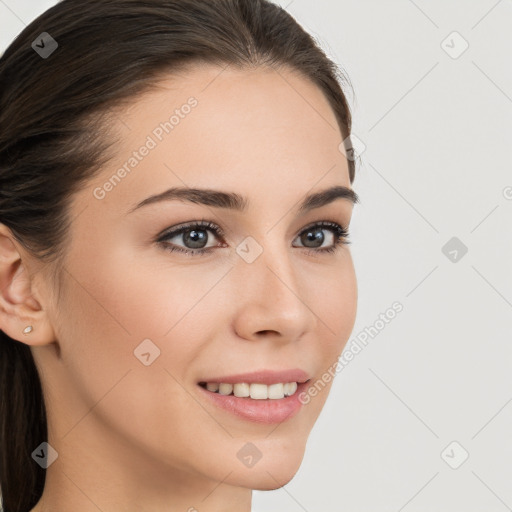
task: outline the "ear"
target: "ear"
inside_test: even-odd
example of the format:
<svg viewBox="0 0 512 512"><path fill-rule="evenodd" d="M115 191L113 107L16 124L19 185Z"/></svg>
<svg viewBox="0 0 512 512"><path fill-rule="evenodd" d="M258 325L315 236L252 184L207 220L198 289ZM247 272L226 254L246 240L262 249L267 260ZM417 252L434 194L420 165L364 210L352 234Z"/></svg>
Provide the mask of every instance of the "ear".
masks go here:
<svg viewBox="0 0 512 512"><path fill-rule="evenodd" d="M5 225L0 223L0 329L11 338L32 346L45 345L55 341L55 333L44 308L41 304L42 299L37 294L34 279L28 271L28 255L22 249L10 230ZM32 331L27 334L22 333L27 326L32 326Z"/></svg>

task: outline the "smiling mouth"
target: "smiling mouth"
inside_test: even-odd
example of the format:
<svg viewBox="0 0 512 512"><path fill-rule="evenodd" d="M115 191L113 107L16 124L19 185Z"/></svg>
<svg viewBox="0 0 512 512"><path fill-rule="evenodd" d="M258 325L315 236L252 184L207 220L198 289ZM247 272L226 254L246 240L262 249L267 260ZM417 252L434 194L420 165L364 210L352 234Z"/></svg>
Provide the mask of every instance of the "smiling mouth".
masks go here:
<svg viewBox="0 0 512 512"><path fill-rule="evenodd" d="M301 370L268 371L264 370L250 373L226 376L210 377L197 383L201 395L208 402L232 414L242 420L264 424L274 424L289 421L301 410L304 405L300 398L309 386L312 376Z"/></svg>
<svg viewBox="0 0 512 512"><path fill-rule="evenodd" d="M200 386L213 393L225 396L232 396L240 398L250 398L254 400L274 400L281 399L292 396L296 393L298 386L302 382L293 381L291 382L284 382L267 385L262 383L244 383L246 382L237 383L199 382ZM309 382L309 379L304 382Z"/></svg>

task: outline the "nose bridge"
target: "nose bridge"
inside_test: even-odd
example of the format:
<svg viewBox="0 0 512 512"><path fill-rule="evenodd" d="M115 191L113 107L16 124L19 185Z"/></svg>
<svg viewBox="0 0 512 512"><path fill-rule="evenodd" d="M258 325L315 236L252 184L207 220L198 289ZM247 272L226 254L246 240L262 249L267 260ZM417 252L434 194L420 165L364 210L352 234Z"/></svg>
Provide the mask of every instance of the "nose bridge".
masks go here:
<svg viewBox="0 0 512 512"><path fill-rule="evenodd" d="M243 297L241 307L247 313L250 309L250 324L254 330L275 330L286 336L298 336L305 330L313 328L314 316L305 304L305 298L301 296L302 292L297 274L293 264L292 253L286 246L277 232L265 237L265 241L261 243L249 236L236 248L241 260L237 262L237 272L239 276L240 297Z"/></svg>
<svg viewBox="0 0 512 512"><path fill-rule="evenodd" d="M243 274L250 284L252 290L258 289L262 291L272 292L275 298L290 294L296 297L300 292L298 286L290 252L277 233L266 234L263 241L262 237L257 240L249 235L237 248L237 252L244 261L243 268Z"/></svg>

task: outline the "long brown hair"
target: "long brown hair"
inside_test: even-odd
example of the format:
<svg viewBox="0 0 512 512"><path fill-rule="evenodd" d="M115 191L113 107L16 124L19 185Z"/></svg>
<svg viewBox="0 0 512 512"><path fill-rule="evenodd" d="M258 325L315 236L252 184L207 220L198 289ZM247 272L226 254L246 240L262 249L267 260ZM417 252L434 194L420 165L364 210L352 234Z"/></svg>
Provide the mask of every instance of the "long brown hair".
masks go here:
<svg viewBox="0 0 512 512"><path fill-rule="evenodd" d="M348 78L288 12L267 0L63 0L40 16L24 29L0 57L0 220L29 253L56 270L63 258L71 221L68 208L74 192L85 186L111 157L112 139L108 137L108 113L150 88L160 78L188 64L202 62L240 67L271 66L275 68L286 66L300 73L320 88L335 113L343 141L351 135L351 114L342 86L350 83ZM0 330L0 484L4 512L29 512L39 500L44 489L45 471L32 459L32 452L48 438L46 413L41 383L29 346L11 338ZM353 183L355 170L353 160L348 159L349 175Z"/></svg>

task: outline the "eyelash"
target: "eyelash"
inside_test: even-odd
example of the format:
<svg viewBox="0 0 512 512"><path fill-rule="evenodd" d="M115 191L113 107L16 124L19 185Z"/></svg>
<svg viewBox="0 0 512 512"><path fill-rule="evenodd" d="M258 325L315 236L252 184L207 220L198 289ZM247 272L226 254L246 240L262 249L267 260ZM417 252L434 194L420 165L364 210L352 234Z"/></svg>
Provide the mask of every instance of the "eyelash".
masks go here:
<svg viewBox="0 0 512 512"><path fill-rule="evenodd" d="M187 249L174 245L168 244L167 240L188 231L192 231L196 229L203 230L210 230L214 233L216 237L224 239L225 235L222 229L215 224L209 221L202 220L199 222L190 223L174 230L166 232L162 235L158 237L156 241L162 245L164 249L173 252L185 253L190 256L204 255L211 252L215 247L199 249ZM322 221L317 223L310 225L303 229L297 236L299 236L305 232L314 228L329 228L335 236L335 240L332 246L325 248L313 249L305 250L306 254L323 254L334 253L342 247L340 246L350 244L348 229L336 223L328 221Z"/></svg>

